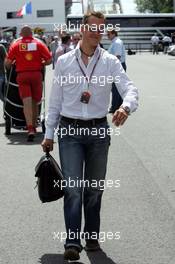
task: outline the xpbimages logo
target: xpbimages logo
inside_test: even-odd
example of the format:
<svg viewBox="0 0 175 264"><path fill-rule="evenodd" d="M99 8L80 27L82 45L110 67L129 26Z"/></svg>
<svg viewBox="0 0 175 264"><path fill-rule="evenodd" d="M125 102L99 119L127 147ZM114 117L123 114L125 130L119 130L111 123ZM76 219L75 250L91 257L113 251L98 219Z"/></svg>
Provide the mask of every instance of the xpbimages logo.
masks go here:
<svg viewBox="0 0 175 264"><path fill-rule="evenodd" d="M107 136L119 136L120 134L120 127L115 127L114 129L110 127L104 128L106 127L99 127L101 128L93 127L89 128L85 127L79 127L78 125L75 127L71 125L68 125L68 127L60 127L56 129L55 130L55 134L61 138L68 135L71 136L95 136L93 137L97 136L102 139L106 137Z"/></svg>
<svg viewBox="0 0 175 264"><path fill-rule="evenodd" d="M99 25L93 24L92 25L86 24L73 24L69 21L68 20L68 24L62 23L64 24L59 24L55 23L54 26L54 31L59 31L60 33L67 32L76 32L83 31L87 30L91 32L97 32L97 31L102 34L104 34L106 32L114 30L116 31L120 31L120 24L113 24L115 25L108 23L110 24L105 24L103 23Z"/></svg>
<svg viewBox="0 0 175 264"><path fill-rule="evenodd" d="M118 240L122 237L121 236L119 231L114 232L110 231L105 232L105 231L98 232L100 233L92 232L91 234L87 232L73 232L70 230L69 229L68 233L64 232L53 232L53 239L56 240L60 240L58 241L63 242L67 239L71 240L78 239L98 239L100 243L101 242L105 242L107 240Z"/></svg>
<svg viewBox="0 0 175 264"><path fill-rule="evenodd" d="M65 179L61 181L58 181L54 180L54 188L59 188L63 189L67 187L70 188L92 188L92 189L94 188L99 190L102 191L108 188L120 188L120 179L114 179L116 180L108 179L102 180L104 179L98 180L94 179L90 180L86 179L78 179L78 177L75 179L71 179L70 177L67 179Z"/></svg>
<svg viewBox="0 0 175 264"><path fill-rule="evenodd" d="M109 84L111 85L114 81L116 84L120 83L120 76L115 76L115 77L108 75L110 76L100 75L99 76L93 75L91 78L87 76L77 75L78 76L73 75L70 73L66 74L68 75L62 75L54 76L53 79L53 83L56 84L56 83L62 86L72 84L77 84L75 85L82 84L80 85L88 83L89 84L97 84L100 86L106 86L104 85Z"/></svg>

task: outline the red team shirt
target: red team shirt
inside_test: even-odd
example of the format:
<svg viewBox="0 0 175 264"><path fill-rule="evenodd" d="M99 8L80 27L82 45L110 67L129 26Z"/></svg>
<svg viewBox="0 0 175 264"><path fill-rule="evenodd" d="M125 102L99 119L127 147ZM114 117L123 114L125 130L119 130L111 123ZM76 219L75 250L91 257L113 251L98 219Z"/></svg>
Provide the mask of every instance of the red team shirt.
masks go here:
<svg viewBox="0 0 175 264"><path fill-rule="evenodd" d="M15 60L16 62L16 72L33 71L40 71L43 67L42 61L44 60L46 61L50 59L51 59L51 55L48 49L45 44L44 44L39 40L30 36L32 37L25 37L18 39L13 43L9 49L8 53L7 58L13 61Z"/></svg>

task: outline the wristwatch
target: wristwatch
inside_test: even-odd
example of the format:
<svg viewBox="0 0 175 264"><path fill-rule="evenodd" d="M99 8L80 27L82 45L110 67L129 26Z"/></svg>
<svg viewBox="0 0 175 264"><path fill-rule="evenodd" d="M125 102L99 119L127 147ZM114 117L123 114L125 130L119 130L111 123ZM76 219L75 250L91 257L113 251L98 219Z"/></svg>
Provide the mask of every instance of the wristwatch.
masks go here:
<svg viewBox="0 0 175 264"><path fill-rule="evenodd" d="M121 106L121 108L125 110L128 115L130 114L130 108L127 106Z"/></svg>

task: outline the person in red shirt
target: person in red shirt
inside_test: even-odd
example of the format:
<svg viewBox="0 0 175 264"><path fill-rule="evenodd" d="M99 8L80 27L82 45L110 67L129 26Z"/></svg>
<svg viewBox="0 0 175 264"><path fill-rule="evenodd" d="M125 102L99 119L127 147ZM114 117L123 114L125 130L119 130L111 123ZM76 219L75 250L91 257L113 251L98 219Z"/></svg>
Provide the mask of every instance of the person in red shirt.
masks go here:
<svg viewBox="0 0 175 264"><path fill-rule="evenodd" d="M33 141L36 130L36 125L38 114L38 104L41 100L42 96L42 70L45 65L51 64L52 60L51 55L48 49L44 43L37 39L32 37L32 31L30 27L26 25L22 28L20 33L21 37L11 44L7 55L5 61L5 65L8 69L14 63L16 64L17 78L17 82L19 86L19 93L21 98L23 102L24 109L24 113L27 125L28 131L28 141Z"/></svg>

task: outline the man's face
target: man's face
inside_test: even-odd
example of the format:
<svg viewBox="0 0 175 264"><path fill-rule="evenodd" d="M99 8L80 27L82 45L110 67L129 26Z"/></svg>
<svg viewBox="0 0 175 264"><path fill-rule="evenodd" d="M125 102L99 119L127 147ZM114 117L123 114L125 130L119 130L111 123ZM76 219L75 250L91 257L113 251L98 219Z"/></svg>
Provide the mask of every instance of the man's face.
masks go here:
<svg viewBox="0 0 175 264"><path fill-rule="evenodd" d="M81 38L78 34L77 34L73 36L72 41L74 45L77 45L79 41Z"/></svg>
<svg viewBox="0 0 175 264"><path fill-rule="evenodd" d="M112 40L114 36L111 31L108 31L107 34L108 39L111 40Z"/></svg>
<svg viewBox="0 0 175 264"><path fill-rule="evenodd" d="M83 38L83 40L91 46L96 47L99 43L101 41L102 35L104 32L104 25L105 23L104 19L100 18L97 18L93 16L92 16L88 18L88 21L85 29L82 30Z"/></svg>

